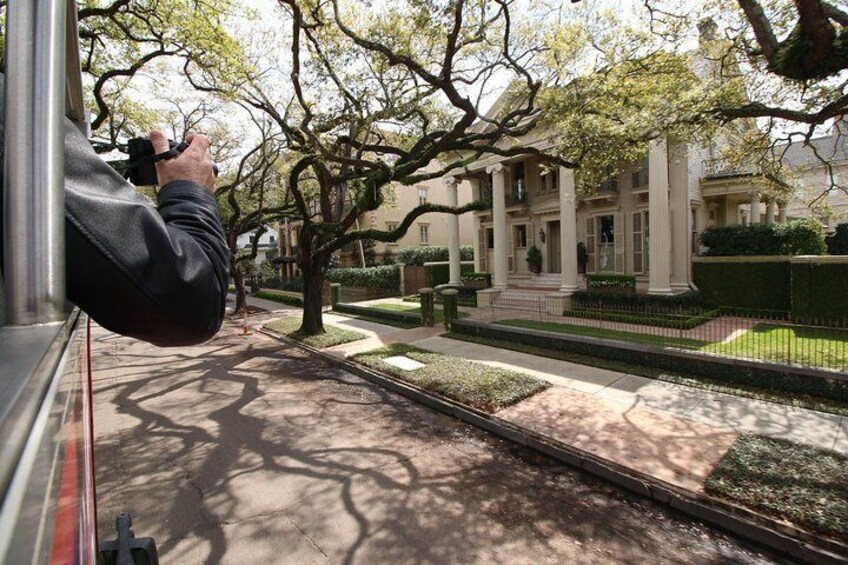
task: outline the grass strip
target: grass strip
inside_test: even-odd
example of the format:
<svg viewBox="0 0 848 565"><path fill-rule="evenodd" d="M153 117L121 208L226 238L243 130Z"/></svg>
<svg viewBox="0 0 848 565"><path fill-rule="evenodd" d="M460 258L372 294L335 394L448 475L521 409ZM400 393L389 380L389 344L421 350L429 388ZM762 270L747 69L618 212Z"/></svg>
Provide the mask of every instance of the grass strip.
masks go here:
<svg viewBox="0 0 848 565"><path fill-rule="evenodd" d="M428 391L433 392L486 412L492 413L518 402L551 386L545 381L520 373L476 363L459 358L431 352L405 344L394 344L383 348L359 354L353 357L354 360ZM424 364L425 367L410 371L406 371L385 362L384 359L393 356L405 356Z"/></svg>
<svg viewBox="0 0 848 565"><path fill-rule="evenodd" d="M810 328L775 324L759 323L750 330L729 342L709 344L701 349L707 352L785 363L789 362L807 366L815 366L845 371L848 367L848 329Z"/></svg>
<svg viewBox="0 0 848 565"><path fill-rule="evenodd" d="M708 342L688 339L637 333L578 325L519 319L501 320L495 324L556 332L559 333L609 339L614 339L631 342L662 346L671 346L689 349L698 349L708 344Z"/></svg>
<svg viewBox="0 0 848 565"><path fill-rule="evenodd" d="M341 328L329 324L325 324L324 329L324 333L316 335L305 335L299 331L302 322L300 316L290 316L270 321L264 325L265 328L301 342L307 345L320 349L351 342L367 338L369 336L360 332Z"/></svg>
<svg viewBox="0 0 848 565"><path fill-rule="evenodd" d="M402 304L385 303L387 304L375 304L368 307L383 310L401 312L421 316L421 307ZM434 308L434 323L444 323L444 309ZM464 318L469 316L468 313L459 311L458 314L458 318Z"/></svg>
<svg viewBox="0 0 848 565"><path fill-rule="evenodd" d="M473 336L450 331L446 336L451 338L530 354L560 360L626 373L715 392L728 394L796 407L848 416L848 402L818 396L810 394L792 393L767 388L727 382L723 380L680 372L673 373L658 368L611 360L575 353L560 351L503 340Z"/></svg>
<svg viewBox="0 0 848 565"><path fill-rule="evenodd" d="M297 297L292 296L271 291L267 291L263 290L256 293L253 296L264 299L278 302L289 305L302 307L303 303L302 299Z"/></svg>
<svg viewBox="0 0 848 565"><path fill-rule="evenodd" d="M754 435L740 437L722 459L705 482L704 488L706 492L735 502L777 518L788 520L798 526L843 540L848 542L848 457L837 452L795 443L787 440Z"/></svg>

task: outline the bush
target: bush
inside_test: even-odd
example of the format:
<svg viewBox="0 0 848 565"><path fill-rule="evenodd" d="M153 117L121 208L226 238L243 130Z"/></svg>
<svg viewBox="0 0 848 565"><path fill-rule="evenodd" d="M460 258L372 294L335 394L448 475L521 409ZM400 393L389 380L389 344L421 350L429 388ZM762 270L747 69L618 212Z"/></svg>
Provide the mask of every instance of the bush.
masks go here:
<svg viewBox="0 0 848 565"><path fill-rule="evenodd" d="M423 247L411 247L403 248L398 251L398 262L402 263L409 266L422 266L427 262L440 262L449 260L449 252L447 247L429 246ZM474 259L473 248L470 246L464 246L460 248L460 261L470 261Z"/></svg>
<svg viewBox="0 0 848 565"><path fill-rule="evenodd" d="M471 272L461 274L461 279L465 285L469 288L477 289L482 288L487 288L491 287L491 283L492 275L489 273L483 273Z"/></svg>
<svg viewBox="0 0 848 565"><path fill-rule="evenodd" d="M426 287L430 287L432 288L441 284L445 284L449 282L449 264L445 262L424 266L424 283ZM461 277L463 272L468 273L473 272L473 265L460 265L460 269Z"/></svg>
<svg viewBox="0 0 848 565"><path fill-rule="evenodd" d="M773 262L740 263L732 262L693 262L693 280L707 301L720 306L753 310L763 310L787 312L791 309L790 282L790 265L788 261L777 259Z"/></svg>
<svg viewBox="0 0 848 565"><path fill-rule="evenodd" d="M303 301L300 297L286 295L267 291L260 291L255 294L255 297L278 302L285 304L299 307L303 306Z"/></svg>
<svg viewBox="0 0 848 565"><path fill-rule="evenodd" d="M848 223L840 223L836 228L836 232L826 238L827 252L831 255L848 255Z"/></svg>
<svg viewBox="0 0 848 565"><path fill-rule="evenodd" d="M382 265L387 266L396 264L395 257L394 259L394 254L390 248L387 248L384 253L382 259Z"/></svg>
<svg viewBox="0 0 848 565"><path fill-rule="evenodd" d="M636 281L635 276L631 275L605 274L586 275L588 289L612 289L635 290L636 286Z"/></svg>
<svg viewBox="0 0 848 565"><path fill-rule="evenodd" d="M534 245L528 249L526 259L530 272L537 274L541 272L542 266L542 255L540 250Z"/></svg>
<svg viewBox="0 0 848 565"><path fill-rule="evenodd" d="M708 248L705 256L765 256L788 255L819 255L825 253L826 248L821 225L816 221L809 218L780 224L761 224L714 227L709 227L702 232L700 238L702 244Z"/></svg>
<svg viewBox="0 0 848 565"><path fill-rule="evenodd" d="M680 312L681 310L696 311L713 309L714 305L699 292L692 291L670 296L662 296L627 293L603 293L588 291L577 291L572 296L572 303L575 308L596 309L625 309L633 311L654 312Z"/></svg>
<svg viewBox="0 0 848 565"><path fill-rule="evenodd" d="M398 266L393 265L389 266L384 266L360 268L331 269L327 271L325 277L328 282L335 282L348 287L358 287L382 289L395 289L399 288L400 282L400 275Z"/></svg>

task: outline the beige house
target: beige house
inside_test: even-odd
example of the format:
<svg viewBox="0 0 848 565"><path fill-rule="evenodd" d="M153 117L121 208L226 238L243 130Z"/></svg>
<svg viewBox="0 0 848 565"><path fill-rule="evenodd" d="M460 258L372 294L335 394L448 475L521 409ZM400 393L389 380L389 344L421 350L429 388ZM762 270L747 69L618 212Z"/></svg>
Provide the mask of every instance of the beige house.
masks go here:
<svg viewBox="0 0 848 565"><path fill-rule="evenodd" d="M361 229L377 229L385 231L396 229L408 213L418 205L427 203L460 206L470 203L473 199L469 183L451 184L453 179L436 178L411 186L396 185L391 188L384 204L376 210L363 215L359 219ZM450 215L438 213L428 213L417 218L402 238L394 243L376 243L375 251L378 264L387 251L394 253L402 247L434 246L449 246L451 242L453 222ZM457 240L459 246L471 246L473 242L472 232L474 221L470 213L459 216Z"/></svg>

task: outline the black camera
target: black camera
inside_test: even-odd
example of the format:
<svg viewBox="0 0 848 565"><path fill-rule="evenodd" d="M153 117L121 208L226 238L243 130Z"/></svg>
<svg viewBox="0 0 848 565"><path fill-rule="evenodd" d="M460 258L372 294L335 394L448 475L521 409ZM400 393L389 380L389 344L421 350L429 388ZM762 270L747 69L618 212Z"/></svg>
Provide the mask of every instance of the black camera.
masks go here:
<svg viewBox="0 0 848 565"><path fill-rule="evenodd" d="M169 140L169 151L156 156L151 140L147 138L134 138L127 141L127 148L128 158L124 172L124 177L137 186L147 186L159 184L154 162L160 160L176 157L189 146L185 141L179 143ZM213 162L213 173L218 176L218 168Z"/></svg>

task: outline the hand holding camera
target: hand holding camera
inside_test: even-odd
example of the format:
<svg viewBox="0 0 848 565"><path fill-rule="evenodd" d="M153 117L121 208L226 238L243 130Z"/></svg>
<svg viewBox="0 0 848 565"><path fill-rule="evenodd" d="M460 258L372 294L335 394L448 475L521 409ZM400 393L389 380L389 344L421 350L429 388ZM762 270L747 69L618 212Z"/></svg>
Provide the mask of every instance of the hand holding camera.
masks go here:
<svg viewBox="0 0 848 565"><path fill-rule="evenodd" d="M196 182L214 192L217 167L213 164L209 150L210 141L206 136L198 134L189 134L184 142L178 144L168 140L161 131L153 130L150 134L150 139L137 138L130 140L128 144L129 160L126 171L127 178L137 186L143 186L156 184L163 186L172 181L185 180Z"/></svg>

